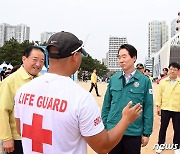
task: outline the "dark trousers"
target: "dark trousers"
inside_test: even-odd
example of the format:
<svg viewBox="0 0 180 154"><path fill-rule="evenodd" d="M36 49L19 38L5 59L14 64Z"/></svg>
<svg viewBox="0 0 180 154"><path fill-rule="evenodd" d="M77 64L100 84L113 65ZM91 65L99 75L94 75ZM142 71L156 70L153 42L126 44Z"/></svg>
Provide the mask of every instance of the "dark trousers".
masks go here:
<svg viewBox="0 0 180 154"><path fill-rule="evenodd" d="M158 144L163 144L165 143L166 133L167 128L169 124L170 118L172 118L173 127L174 131L173 144L177 144L179 145L178 148L180 145L180 112L176 112L164 110L161 110L161 123L160 127L159 134Z"/></svg>
<svg viewBox="0 0 180 154"><path fill-rule="evenodd" d="M140 154L141 148L141 136L128 136L124 135L121 140L109 153L110 154Z"/></svg>
<svg viewBox="0 0 180 154"><path fill-rule="evenodd" d="M94 86L96 93L97 96L99 96L97 85L98 84L91 83L91 87L89 91L90 93L92 90Z"/></svg>
<svg viewBox="0 0 180 154"><path fill-rule="evenodd" d="M23 150L21 140L14 140L14 151L7 154L23 154Z"/></svg>

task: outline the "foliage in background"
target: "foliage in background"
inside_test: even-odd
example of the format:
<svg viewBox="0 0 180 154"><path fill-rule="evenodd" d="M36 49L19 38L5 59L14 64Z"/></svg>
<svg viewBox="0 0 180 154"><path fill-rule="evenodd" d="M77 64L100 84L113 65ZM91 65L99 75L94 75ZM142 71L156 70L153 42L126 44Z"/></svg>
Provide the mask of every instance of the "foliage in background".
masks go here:
<svg viewBox="0 0 180 154"><path fill-rule="evenodd" d="M101 62L96 59L93 59L89 54L88 57L83 57L81 65L78 72L78 79L82 79L82 81L85 77L86 80L89 80L92 72L93 72L94 68L95 69L97 70L97 75L100 77L106 76L106 75L108 71L107 67L104 65L100 63Z"/></svg>
<svg viewBox="0 0 180 154"><path fill-rule="evenodd" d="M18 65L22 63L22 56L25 49L26 48L29 46L36 45L40 43L38 42L31 42L27 40L21 43L17 43L19 42L15 39L13 38L8 41L1 47L0 48L0 64L4 62L4 60L7 64L11 63L13 66ZM108 71L106 66L102 64L97 59L93 59L90 55L87 57L83 57L81 65L78 71L78 77L79 79L83 79L83 76L86 76L86 79L89 80L92 72L95 68L97 71L97 75L100 77L105 77ZM45 43L40 44L41 46L45 46L47 42L43 42Z"/></svg>
<svg viewBox="0 0 180 154"><path fill-rule="evenodd" d="M8 41L6 41L4 45L0 48L0 63L4 62L4 60L7 64L10 63L14 66L17 65L18 65L22 63L22 56L25 48L29 46L34 45L34 42L30 42L27 40L21 43L17 43L19 42L15 39L13 38Z"/></svg>

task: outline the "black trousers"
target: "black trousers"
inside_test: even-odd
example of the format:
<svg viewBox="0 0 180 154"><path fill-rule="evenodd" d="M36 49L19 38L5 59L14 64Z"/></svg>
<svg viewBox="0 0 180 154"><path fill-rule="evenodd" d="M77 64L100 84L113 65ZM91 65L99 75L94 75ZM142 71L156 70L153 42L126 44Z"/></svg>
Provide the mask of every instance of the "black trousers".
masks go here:
<svg viewBox="0 0 180 154"><path fill-rule="evenodd" d="M21 140L14 140L14 151L7 154L23 154L23 150Z"/></svg>
<svg viewBox="0 0 180 154"><path fill-rule="evenodd" d="M141 136L128 136L124 135L121 140L109 153L110 154L140 154L141 148Z"/></svg>
<svg viewBox="0 0 180 154"><path fill-rule="evenodd" d="M167 128L169 124L170 119L172 118L173 127L174 131L173 144L177 144L179 145L178 148L180 145L180 112L177 112L165 110L161 110L161 123L160 127L159 134L158 144L163 144L165 143L166 133Z"/></svg>
<svg viewBox="0 0 180 154"><path fill-rule="evenodd" d="M97 97L98 96L99 96L97 84L91 83L91 87L89 91L90 93L94 87L95 89Z"/></svg>

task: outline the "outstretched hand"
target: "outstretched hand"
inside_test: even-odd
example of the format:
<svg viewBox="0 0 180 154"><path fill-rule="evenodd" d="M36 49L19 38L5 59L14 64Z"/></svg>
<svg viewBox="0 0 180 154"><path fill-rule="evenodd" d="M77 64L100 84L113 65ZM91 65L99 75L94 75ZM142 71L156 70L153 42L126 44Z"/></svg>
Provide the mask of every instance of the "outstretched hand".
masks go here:
<svg viewBox="0 0 180 154"><path fill-rule="evenodd" d="M127 121L127 122L131 123L135 121L140 115L142 111L141 107L142 108L143 107L139 104L141 103L136 104L135 106L131 107L132 106L132 102L131 100L123 110L122 113L123 119L124 117Z"/></svg>

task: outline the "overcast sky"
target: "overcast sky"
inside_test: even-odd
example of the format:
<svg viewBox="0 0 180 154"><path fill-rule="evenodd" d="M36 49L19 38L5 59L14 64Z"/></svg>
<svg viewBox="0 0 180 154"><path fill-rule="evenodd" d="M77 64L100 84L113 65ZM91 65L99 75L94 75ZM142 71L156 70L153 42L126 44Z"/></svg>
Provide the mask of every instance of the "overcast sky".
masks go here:
<svg viewBox="0 0 180 154"><path fill-rule="evenodd" d="M1 0L0 3L1 8L0 11L0 23L7 23L12 25L16 25L22 23L28 25L30 28L30 40L40 40L40 34L45 31L49 32L68 31L73 33L85 42L85 48L93 58L100 60L105 57L108 50L108 42L110 36L127 37L128 43L132 44L138 51L138 57L137 62L144 62L145 56L147 55L148 45L148 22L154 20L165 21L169 26L172 20L178 17L178 12L180 12L180 0L108 0Z"/></svg>

